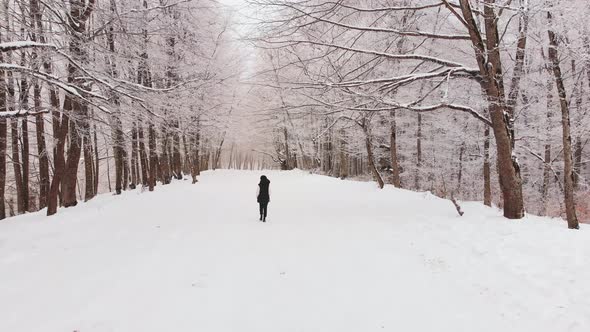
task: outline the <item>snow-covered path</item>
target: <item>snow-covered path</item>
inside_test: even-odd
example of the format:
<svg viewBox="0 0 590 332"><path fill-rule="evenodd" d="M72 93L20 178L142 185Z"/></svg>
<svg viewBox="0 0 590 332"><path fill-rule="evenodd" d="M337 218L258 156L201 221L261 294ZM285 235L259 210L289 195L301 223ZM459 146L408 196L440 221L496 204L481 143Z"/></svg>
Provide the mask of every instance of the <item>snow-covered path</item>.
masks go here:
<svg viewBox="0 0 590 332"><path fill-rule="evenodd" d="M161 331L249 332L326 331L350 332L391 331L520 331L590 331L590 230L587 226L578 232L566 230L565 223L532 217L524 221L508 221L499 217L500 212L474 203L465 204L466 216L459 218L450 202L425 194L387 188L381 192L371 183L351 182L299 172L268 172L273 193L266 225L258 221L255 193L259 172L217 171L204 173L198 186L185 181L158 187L155 193L128 192L119 197L105 195L73 209L62 210L52 219L35 213L0 222L0 331L20 332Z"/></svg>

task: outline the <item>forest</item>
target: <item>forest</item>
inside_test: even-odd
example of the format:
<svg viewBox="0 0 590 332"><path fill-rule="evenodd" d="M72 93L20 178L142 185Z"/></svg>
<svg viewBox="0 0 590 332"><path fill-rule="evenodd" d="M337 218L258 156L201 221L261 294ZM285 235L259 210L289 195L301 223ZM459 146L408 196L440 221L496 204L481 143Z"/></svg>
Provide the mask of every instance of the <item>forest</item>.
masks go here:
<svg viewBox="0 0 590 332"><path fill-rule="evenodd" d="M249 0L239 9L227 10L227 1L153 0L2 0L0 41L0 218L46 209L48 216L105 192L119 193L140 187L149 190L186 177L197 185L199 172L215 168L304 170L335 177L375 181L380 188L388 185L461 201L480 201L501 208L506 219L522 219L526 213L564 218L572 230L590 218L588 168L590 65L590 5L587 1L469 0L330 0Z"/></svg>
<svg viewBox="0 0 590 332"><path fill-rule="evenodd" d="M196 182L199 171L215 158L213 145L223 135L216 133L231 111L230 102L239 60L234 49L225 42L229 21L218 3L211 1L98 1L94 0L58 1L7 1L2 2L2 23L0 39L0 108L2 113L0 127L0 218L47 208L47 215L54 215L59 207L75 206L79 200L89 201L100 192L114 192L141 187L152 191L157 183L165 184L186 174Z"/></svg>
<svg viewBox="0 0 590 332"><path fill-rule="evenodd" d="M151 332L174 331L238 332L424 332L590 332L590 3L586 0L0 0L0 332Z"/></svg>

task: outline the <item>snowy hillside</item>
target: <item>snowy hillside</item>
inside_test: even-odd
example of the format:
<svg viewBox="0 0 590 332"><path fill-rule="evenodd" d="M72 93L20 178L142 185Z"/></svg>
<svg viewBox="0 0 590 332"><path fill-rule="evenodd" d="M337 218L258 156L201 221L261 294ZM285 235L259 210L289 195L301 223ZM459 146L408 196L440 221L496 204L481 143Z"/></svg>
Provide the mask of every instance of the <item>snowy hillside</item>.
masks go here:
<svg viewBox="0 0 590 332"><path fill-rule="evenodd" d="M584 224L580 231L567 230L566 222L532 217L517 222L503 219L500 211L474 203L464 204L465 216L459 218L452 203L427 194L387 188L379 191L374 184L346 181L299 172L267 172L272 190L267 224L259 222L255 193L259 172L206 171L197 186L186 181L160 187L154 193L135 191L118 196L104 195L48 219L42 212L9 219L0 223L0 331L20 332L163 331L245 332L332 331L447 331L534 332L590 331L590 228Z"/></svg>

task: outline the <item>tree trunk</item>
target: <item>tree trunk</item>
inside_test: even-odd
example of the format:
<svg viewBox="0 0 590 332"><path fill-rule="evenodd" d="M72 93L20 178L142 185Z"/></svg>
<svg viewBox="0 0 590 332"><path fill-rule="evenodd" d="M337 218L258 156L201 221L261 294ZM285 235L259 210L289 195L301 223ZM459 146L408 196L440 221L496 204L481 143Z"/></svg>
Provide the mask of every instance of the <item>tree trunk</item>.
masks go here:
<svg viewBox="0 0 590 332"><path fill-rule="evenodd" d="M127 186L128 172L128 168L125 161L125 142L121 117L120 102L117 96L112 95L112 97L115 108L113 111L110 119L111 123L113 142L113 152L115 164L115 192L118 196ZM116 51L115 43L115 34L114 27L111 23L107 31L107 46L112 55ZM110 68L111 74L114 78L118 77L118 73L115 61L111 58L107 57L107 64ZM111 15L115 16L117 12L116 7L116 2L112 0L110 2L110 9Z"/></svg>
<svg viewBox="0 0 590 332"><path fill-rule="evenodd" d="M516 55L515 56L516 64L515 64L511 81L511 86L507 101L509 118L514 119L518 97L520 94L520 83L524 73L528 30L528 9L526 4L521 0L521 9L519 12L519 33L517 43ZM512 142L512 150L515 146L515 130L513 121L509 122L510 128L510 134Z"/></svg>
<svg viewBox="0 0 590 332"><path fill-rule="evenodd" d="M89 130L88 122L86 122L86 126L83 130L83 147L84 161L85 183L85 197L84 199L86 202L90 200L94 197L94 172L93 165L94 161L92 148L91 137Z"/></svg>
<svg viewBox="0 0 590 332"><path fill-rule="evenodd" d="M175 120L175 124L173 130L173 136L172 134L173 139L172 144L173 142L173 155L174 175L177 180L181 180L183 178L182 165L182 161L180 147L179 123L178 120Z"/></svg>
<svg viewBox="0 0 590 332"><path fill-rule="evenodd" d="M12 161L15 179L15 183L17 195L17 211L20 213L24 213L24 202L22 184L22 177L18 143L19 142L18 131L18 119L14 118L10 120L11 134ZM11 70L6 71L6 81L4 81L4 75L2 75L3 90L0 92L4 95L3 99L4 107L3 111L14 111L15 107L15 95L14 78ZM5 28L8 34L10 32L10 18L8 10L8 2L5 2ZM0 52L3 61L10 63L12 52L6 52L7 59L3 57L5 56ZM2 157L6 159L7 152L5 148L5 152ZM3 192L6 184L4 180L2 187ZM4 171L4 178L6 176Z"/></svg>
<svg viewBox="0 0 590 332"><path fill-rule="evenodd" d="M130 168L128 154L125 148L123 148L123 154L122 152L123 158L123 190L127 190L129 183L128 184L130 177Z"/></svg>
<svg viewBox="0 0 590 332"><path fill-rule="evenodd" d="M93 169L93 177L92 181L93 187L92 189L94 198L98 194L99 174L100 168L99 170L100 164L98 147L97 132L96 124L94 124L92 131L92 137L93 141L91 144L93 156L93 161L94 161L92 169Z"/></svg>
<svg viewBox="0 0 590 332"><path fill-rule="evenodd" d="M30 166L30 151L29 140L28 117L23 117L21 121L21 138L22 174L22 186L23 206L23 210L30 213L30 194L29 185L30 172L29 174ZM25 110L29 110L29 83L26 77L22 74L20 82L19 105L20 109ZM23 52L21 58L21 66L25 66L25 52Z"/></svg>
<svg viewBox="0 0 590 332"><path fill-rule="evenodd" d="M197 177L200 173L201 164L200 155L199 157L200 151L199 147L200 145L200 133L199 124L197 124L197 128L195 132L191 137L192 144L191 170L192 182L194 184L198 182L198 178ZM196 122L199 123L199 121Z"/></svg>
<svg viewBox="0 0 590 332"><path fill-rule="evenodd" d="M484 188L484 205L492 207L491 179L491 174L490 151L490 128L486 124L484 131L484 161L483 166Z"/></svg>
<svg viewBox="0 0 590 332"><path fill-rule="evenodd" d="M578 135L575 141L575 145L573 154L574 162L574 169L573 173L574 181L574 189L576 190L580 189L580 183L581 173L583 165L583 152L584 146L582 137ZM576 100L575 109L577 114L584 114L583 107L583 102L584 86L581 78L575 85L574 93L573 94ZM576 62L574 58L572 61L572 72L575 73L577 72L576 67ZM572 122L576 123L582 121L574 121Z"/></svg>
<svg viewBox="0 0 590 332"><path fill-rule="evenodd" d="M82 139L79 133L78 126L74 120L70 120L68 125L63 123L63 125L69 128L69 144L61 188L62 192L62 202L64 207L71 207L77 205L77 198L76 194L77 178L78 169L82 150ZM72 111L74 114L78 114L82 113L82 107L76 100L71 100L72 105ZM71 99L71 96L66 96L66 99Z"/></svg>
<svg viewBox="0 0 590 332"><path fill-rule="evenodd" d="M36 116L36 130L37 150L39 157L39 209L43 209L47 206L47 202L50 182L49 169L49 160L45 137L44 120L44 116L41 114ZM35 107L38 111L41 107L41 87L37 84L34 89Z"/></svg>
<svg viewBox="0 0 590 332"><path fill-rule="evenodd" d="M139 173L138 172L138 165L137 167L138 161L138 141L137 124L133 121L131 136L132 136L131 143L131 162L130 160L131 166L130 172L131 178L130 189L135 189L138 182Z"/></svg>
<svg viewBox="0 0 590 332"><path fill-rule="evenodd" d="M7 122L5 118L0 118L0 221L6 218L5 196L6 180L6 167L7 145ZM6 102L7 103L5 74L3 70L0 70L0 112L6 112ZM0 52L0 62L3 62L3 57ZM2 42L1 38L0 42Z"/></svg>
<svg viewBox="0 0 590 332"><path fill-rule="evenodd" d="M77 205L76 187L77 185L77 176L82 147L82 138L79 133L79 129L83 130L86 126L88 113L88 106L85 102L70 94L66 94L66 99L65 103L70 103L72 113L77 116L69 121L69 129L70 143L67 155L66 166L61 185L64 207L68 207ZM84 1L80 0L71 0L68 26L71 30L69 45L69 49L72 57L80 63L87 63L88 56L83 47L84 43L83 37L86 32L86 27L94 8L95 0ZM85 76L73 63L69 63L67 67L68 71L68 82L75 85L81 89L89 89Z"/></svg>
<svg viewBox="0 0 590 332"><path fill-rule="evenodd" d="M47 205L48 195L50 183L49 168L49 160L45 137L44 116L41 114L36 117L35 125L36 129L37 150L39 161L39 209L44 209ZM43 36L42 13L40 9L38 0L30 0L29 4L30 8L31 26L31 40L35 42L39 40L44 40ZM40 111L42 107L42 87L37 79L34 84L34 105L35 111ZM38 53L33 49L31 57L34 70L39 70L40 66L40 61Z"/></svg>
<svg viewBox="0 0 590 332"><path fill-rule="evenodd" d="M576 140L575 148L574 153L574 174L573 172L574 180L574 189L577 190L580 188L580 174L582 170L583 162L582 158L583 156L583 146L582 137L578 136Z"/></svg>
<svg viewBox="0 0 590 332"><path fill-rule="evenodd" d="M141 180L143 186L148 186L149 181L148 176L148 170L150 166L148 162L148 158L145 145L143 125L141 119L138 125L138 131L139 153L139 157L141 165Z"/></svg>
<svg viewBox="0 0 590 332"><path fill-rule="evenodd" d="M161 141L162 151L160 161L162 168L162 184L169 184L171 179L171 167L170 158L168 150L169 140L170 135L167 131L167 126L168 124L166 120L161 127Z"/></svg>
<svg viewBox="0 0 590 332"><path fill-rule="evenodd" d="M461 193L462 189L462 184L463 164L463 159L465 151L465 146L464 142L461 146L459 154L459 167L457 179L457 192L458 196Z"/></svg>
<svg viewBox="0 0 590 332"><path fill-rule="evenodd" d="M187 135L183 133L182 138L184 156L182 169L184 174L191 174L191 152L190 152L188 144L190 143L192 148L192 141L188 142L186 137ZM192 139L189 135L189 140Z"/></svg>
<svg viewBox="0 0 590 332"><path fill-rule="evenodd" d="M151 120L148 129L148 137L150 165L149 170L149 191L153 191L156 184L156 174L158 167L158 161L156 147L156 139L155 126Z"/></svg>
<svg viewBox="0 0 590 332"><path fill-rule="evenodd" d="M219 163L223 145L224 143L226 133L224 132L221 140L219 146L215 152L212 162L212 169L215 170L219 167Z"/></svg>
<svg viewBox="0 0 590 332"><path fill-rule="evenodd" d="M22 125L22 142L21 146L22 150L22 179L23 201L24 205L23 207L24 211L30 212L30 186L29 182L30 174L30 153L29 140L28 121L27 117L23 118L21 123Z"/></svg>
<svg viewBox="0 0 590 332"><path fill-rule="evenodd" d="M346 152L347 141L346 140L346 134L344 129L340 129L340 165L339 177L342 179L346 179L348 176L348 156Z"/></svg>
<svg viewBox="0 0 590 332"><path fill-rule="evenodd" d="M567 99L567 95L561 71L558 49L558 39L554 32L550 28L548 29L549 43L550 43L548 56L551 63L554 77L560 101L560 105L562 116L562 135L563 145L564 167L564 187L566 214L569 229L579 229L579 224L575 208L574 185L574 175L572 149L571 128L569 110L569 104ZM549 26L551 26L552 16L551 12L548 12L548 18Z"/></svg>
<svg viewBox="0 0 590 332"><path fill-rule="evenodd" d="M126 182L126 178L124 160L124 154L125 148L124 139L120 117L120 113L118 109L117 111L115 111L112 119L113 127L113 150L115 165L115 192L117 195L121 194L123 188L126 187L123 182Z"/></svg>
<svg viewBox="0 0 590 332"><path fill-rule="evenodd" d="M542 193L541 191L542 198L542 202L543 206L541 215L548 215L548 195L551 176L551 144L545 144L544 151L544 161L543 174Z"/></svg>
<svg viewBox="0 0 590 332"><path fill-rule="evenodd" d="M397 148L397 133L396 116L395 111L392 111L391 114L390 143L390 152L392 172L392 184L397 188L401 188L400 170L399 163Z"/></svg>
<svg viewBox="0 0 590 332"><path fill-rule="evenodd" d="M19 150L19 143L18 120L17 118L11 118L12 157L13 171L14 173L17 197L17 212L21 214L26 212L25 201L26 199L24 195L23 184L23 179L22 174L20 157ZM10 79L8 81L8 89L7 89L9 97L8 100L8 110L13 112L14 108L14 89L10 87L12 83ZM8 73L9 78L11 73Z"/></svg>
<svg viewBox="0 0 590 332"><path fill-rule="evenodd" d="M285 118L283 121L283 134L285 142L284 141L285 153L286 169L289 170L293 169L293 165L291 153L289 145L289 138L286 120Z"/></svg>
<svg viewBox="0 0 590 332"><path fill-rule="evenodd" d="M494 133L496 138L497 154L497 161L499 173L499 180L504 202L504 217L511 219L519 219L524 217L524 204L522 190L522 181L520 173L520 166L516 158L513 154L511 146L511 139L508 133L509 129L504 119L504 109L493 104L491 113L494 125Z"/></svg>
<svg viewBox="0 0 590 332"><path fill-rule="evenodd" d="M417 137L416 141L417 153L416 166L415 181L414 185L415 189L419 191L421 189L420 184L420 179L422 163L422 114L418 113L417 128L418 126L417 133Z"/></svg>
<svg viewBox="0 0 590 332"><path fill-rule="evenodd" d="M373 153L371 134L368 121L369 120L365 119L364 120L361 126L365 135L365 142L369 167L374 176L375 179L378 183L379 188L382 189L384 188L384 181L376 166Z"/></svg>
<svg viewBox="0 0 590 332"><path fill-rule="evenodd" d="M511 219L521 219L525 216L520 167L516 157L513 153L511 131L512 118L506 103L503 82L503 76L501 56L499 47L500 43L497 22L497 16L495 12L495 0L485 0L484 14L485 20L485 31L486 39L482 38L478 25L475 20L469 0L460 0L460 5L474 48L476 58L482 78L480 84L488 99L490 115L497 148L497 163L500 186L504 203L504 217Z"/></svg>
<svg viewBox="0 0 590 332"><path fill-rule="evenodd" d="M113 192L112 191L111 177L110 168L110 156L107 148L106 151L106 173L108 188L109 193ZM106 138L105 141L106 143Z"/></svg>
<svg viewBox="0 0 590 332"><path fill-rule="evenodd" d="M70 109L70 104L71 99L66 98L64 102L64 112L61 117L61 121L57 119L59 113L55 110L54 112L54 175L50 187L48 198L48 206L47 215L50 216L57 212L58 200L60 193L60 189L66 168L66 161L64 156L66 139L69 123L69 118L68 113Z"/></svg>
<svg viewBox="0 0 590 332"><path fill-rule="evenodd" d="M47 196L47 215L52 215L56 213L58 204L61 199L60 186L63 176L63 172L65 165L65 161L61 162L64 157L65 142L67 131L64 134L62 131L62 123L66 123L63 127L67 128L68 121L68 114L62 114L60 110L60 102L59 93L56 87L50 85L49 87L51 110L52 129L53 135L53 146L54 176L49 185L49 190ZM52 65L49 59L44 59L43 66L46 73L53 73ZM41 42L45 41L44 35L40 35ZM64 103L64 110L66 108Z"/></svg>
<svg viewBox="0 0 590 332"><path fill-rule="evenodd" d="M545 85L546 87L546 121L545 126L546 134L544 148L543 179L541 191L542 208L541 215L548 215L549 201L548 196L551 179L551 175L552 171L551 167L552 157L551 134L553 126L552 120L553 116L554 99L553 94L553 79L548 77ZM542 57L546 66L545 67L549 76L553 76L550 63L546 58L542 49L541 51Z"/></svg>

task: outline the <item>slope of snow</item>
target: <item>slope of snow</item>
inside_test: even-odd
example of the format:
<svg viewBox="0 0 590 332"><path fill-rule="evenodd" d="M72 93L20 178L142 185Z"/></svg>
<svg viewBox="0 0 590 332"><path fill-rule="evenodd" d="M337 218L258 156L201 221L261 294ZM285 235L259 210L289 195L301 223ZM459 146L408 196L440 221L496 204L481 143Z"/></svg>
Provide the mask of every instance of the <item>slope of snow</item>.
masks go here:
<svg viewBox="0 0 590 332"><path fill-rule="evenodd" d="M465 216L459 218L451 203L431 195L387 188L381 191L372 183L345 181L300 172L265 172L271 181L272 195L267 224L259 222L255 193L259 172L217 171L204 173L196 186L184 181L158 187L154 193L134 191L118 196L104 195L47 219L42 213L21 216L0 223L0 331L20 332L161 331L237 331L244 332L333 331L444 331L455 332L590 331L590 229L585 224L580 231L567 230L565 222L534 217L521 221L504 220L499 211L474 203L464 203Z"/></svg>

